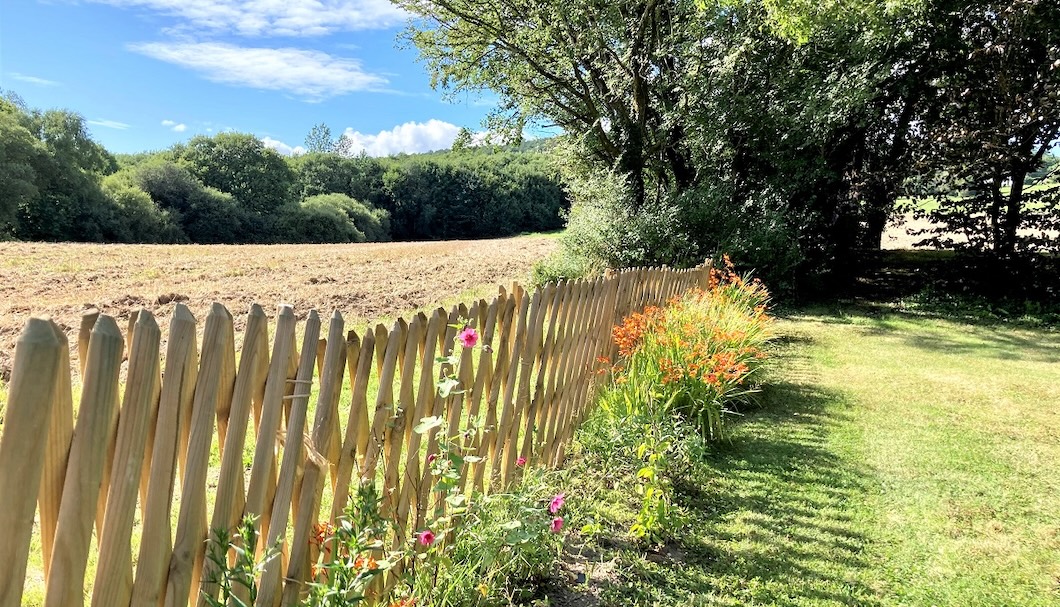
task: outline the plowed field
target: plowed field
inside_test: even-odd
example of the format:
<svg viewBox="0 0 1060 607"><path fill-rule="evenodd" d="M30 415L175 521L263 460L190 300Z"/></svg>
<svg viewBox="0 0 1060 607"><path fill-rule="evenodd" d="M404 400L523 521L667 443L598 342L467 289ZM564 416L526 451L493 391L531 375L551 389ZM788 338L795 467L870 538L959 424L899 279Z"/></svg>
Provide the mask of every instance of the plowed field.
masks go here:
<svg viewBox="0 0 1060 607"><path fill-rule="evenodd" d="M279 303L291 303L300 319L314 307L326 315L337 308L347 318L347 326L360 329L365 322L399 315L461 296L484 296L499 285L525 281L533 264L553 250L557 241L544 235L495 240L331 245L208 246L55 244L49 243L0 243L0 379L8 380L15 341L26 320L33 315L51 315L75 342L82 311L93 306L121 320L142 306L156 315L165 336L174 302L184 302L201 322L212 302L221 302L235 315L237 332L242 329L242 318L251 303L260 303L271 317Z"/></svg>

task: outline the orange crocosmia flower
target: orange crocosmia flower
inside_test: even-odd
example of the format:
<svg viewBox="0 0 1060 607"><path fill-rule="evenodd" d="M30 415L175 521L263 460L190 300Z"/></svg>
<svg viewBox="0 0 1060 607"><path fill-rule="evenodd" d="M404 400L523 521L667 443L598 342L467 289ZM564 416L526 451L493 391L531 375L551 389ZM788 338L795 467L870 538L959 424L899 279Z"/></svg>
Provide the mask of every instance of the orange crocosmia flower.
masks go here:
<svg viewBox="0 0 1060 607"><path fill-rule="evenodd" d="M358 555L354 562L354 568L358 570L364 569L369 570L374 570L378 568L378 562L371 556Z"/></svg>
<svg viewBox="0 0 1060 607"><path fill-rule="evenodd" d="M335 528L328 522L321 522L314 525L314 531L313 535L310 539L310 543L320 547L334 534Z"/></svg>

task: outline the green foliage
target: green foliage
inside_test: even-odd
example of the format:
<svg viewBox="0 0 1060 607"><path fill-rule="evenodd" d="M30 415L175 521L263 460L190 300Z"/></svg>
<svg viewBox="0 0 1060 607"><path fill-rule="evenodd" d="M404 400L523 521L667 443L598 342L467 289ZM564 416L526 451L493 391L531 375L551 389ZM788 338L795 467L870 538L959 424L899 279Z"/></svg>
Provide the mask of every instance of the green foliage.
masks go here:
<svg viewBox="0 0 1060 607"><path fill-rule="evenodd" d="M0 199L0 237L11 235L15 228L14 222L18 209L29 206L38 197L37 175L35 167L46 153L44 147L20 121L17 108L12 105L8 105L0 98L0 140L3 144L0 148L0 190L6 194Z"/></svg>
<svg viewBox="0 0 1060 607"><path fill-rule="evenodd" d="M438 607L468 605L506 605L523 603L535 595L541 582L553 572L561 550L563 534L552 531L552 521L566 514L562 508L551 513L550 504L557 495L555 474L536 469L528 470L517 486L505 493L472 496L467 512L462 517L455 539L446 551L446 564L441 568L419 567L414 583L417 596L425 597L429 604Z"/></svg>
<svg viewBox="0 0 1060 607"><path fill-rule="evenodd" d="M1016 2L979 2L960 13L946 55L952 66L935 83L940 101L938 116L926 128L935 145L923 152L921 171L940 179L928 193L961 192L959 197L938 196L940 207L933 217L946 229L958 229L963 238L953 240L941 229L932 242L991 254L1003 259L1028 251L1060 251L1060 239L1045 236L1060 223L1060 197L1054 192L1028 187L1031 177L1046 166L1045 156L1060 136L1060 6L1050 0L1023 0ZM1029 240L1022 231L1030 229L1036 233Z"/></svg>
<svg viewBox="0 0 1060 607"><path fill-rule="evenodd" d="M186 236L193 243L208 244L246 242L248 236L244 227L251 214L241 207L233 196L203 185L191 172L178 164L162 159L158 159L143 163L129 170L129 180L148 194L157 207L170 214Z"/></svg>
<svg viewBox="0 0 1060 607"><path fill-rule="evenodd" d="M770 318L764 314L769 295L757 283L749 283L728 268L712 273L710 289L693 291L670 302L666 309L651 307L628 316L612 333L622 360L610 369L612 380L600 396L601 410L606 422L588 435L598 437L588 448L610 452L605 460L626 462L625 467L635 470L632 477L639 505L629 530L631 536L649 543L662 542L681 525L681 516L672 508L672 486L683 470L703 451L705 441L721 441L727 434L724 415L754 394L766 343L770 336Z"/></svg>
<svg viewBox="0 0 1060 607"><path fill-rule="evenodd" d="M366 242L365 234L357 228L343 207L344 200L354 202L341 194L327 194L309 198L298 207L290 210L283 215L279 225L279 232L283 234L284 240L311 243Z"/></svg>
<svg viewBox="0 0 1060 607"><path fill-rule="evenodd" d="M313 568L313 578L309 585L309 595L302 605L309 607L345 607L359 604L370 596L367 588L378 576L386 574L401 555L392 555L388 559L377 560L374 555L379 555L384 547L384 543L392 524L380 514L381 499L373 483L361 483L334 526L324 523L318 525L313 543L319 548L318 558Z"/></svg>
<svg viewBox="0 0 1060 607"><path fill-rule="evenodd" d="M402 157L387 160L383 180L384 196L380 206L390 211L394 239L410 240L465 238L481 238L512 235L523 232L553 230L562 226L561 212L567 203L557 175L544 156L537 154L470 150L457 153Z"/></svg>
<svg viewBox="0 0 1060 607"><path fill-rule="evenodd" d="M281 555L278 545L267 547L260 559L256 559L255 555L260 536L256 522L256 517L246 516L237 526L235 530L215 529L207 541L206 557L213 565L214 576L202 582L214 584L219 588L219 597L206 594L200 595L210 607L226 607L233 605L240 607L249 607L255 604L257 596L257 583L261 573L268 561ZM230 562L229 554L235 556Z"/></svg>
<svg viewBox="0 0 1060 607"><path fill-rule="evenodd" d="M113 233L108 237L109 241L132 243L138 242L175 243L187 242L188 238L171 213L159 207L147 192L126 182L122 175L118 173L104 178L102 186L104 194L115 210L116 224Z"/></svg>
<svg viewBox="0 0 1060 607"><path fill-rule="evenodd" d="M204 184L231 195L246 210L266 217L293 202L293 192L296 176L281 156L273 150L266 148L262 142L253 135L241 133L221 133L212 137L196 136L186 144L176 146L173 151L174 156L185 164L190 172Z"/></svg>

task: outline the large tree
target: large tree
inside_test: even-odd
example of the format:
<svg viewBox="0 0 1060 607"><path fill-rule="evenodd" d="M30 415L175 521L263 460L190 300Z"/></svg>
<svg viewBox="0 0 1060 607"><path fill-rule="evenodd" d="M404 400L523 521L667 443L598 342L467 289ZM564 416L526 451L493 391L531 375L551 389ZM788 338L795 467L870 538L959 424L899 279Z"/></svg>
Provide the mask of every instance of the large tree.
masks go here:
<svg viewBox="0 0 1060 607"><path fill-rule="evenodd" d="M187 144L174 147L174 155L183 160L192 174L206 185L232 195L245 209L263 216L267 216L294 202L293 191L295 184L295 175L281 156L273 150L266 148L262 142L252 135L241 133L222 133L213 137L195 136Z"/></svg>
<svg viewBox="0 0 1060 607"><path fill-rule="evenodd" d="M1048 227L1056 223L1060 207L1057 190L1040 189L1032 193L1025 187L1029 177L1043 165L1045 156L1060 136L1060 5L1054 0L1014 0L1002 2L975 2L954 16L947 68L934 83L941 99L937 112L926 124L932 145L923 149L923 171L942 176L942 190L936 193L941 208L935 216L950 228L961 228L968 240L960 244L947 237L935 238L938 243L983 249L1003 258L1012 256L1020 248L1034 248L1044 243L1038 239L1020 237L1024 227Z"/></svg>
<svg viewBox="0 0 1060 607"><path fill-rule="evenodd" d="M488 89L500 94L509 125L518 130L526 119L543 119L580 138L588 155L606 165L615 167L627 181L634 209L645 204L650 188L679 189L690 186L696 179L685 134L685 120L676 117L686 110L685 77L703 68L704 56L697 50L703 35L703 14L691 1L646 1L606 3L587 0L560 3L520 0L396 0L399 5L422 19L409 34L430 69L434 83L455 92Z"/></svg>

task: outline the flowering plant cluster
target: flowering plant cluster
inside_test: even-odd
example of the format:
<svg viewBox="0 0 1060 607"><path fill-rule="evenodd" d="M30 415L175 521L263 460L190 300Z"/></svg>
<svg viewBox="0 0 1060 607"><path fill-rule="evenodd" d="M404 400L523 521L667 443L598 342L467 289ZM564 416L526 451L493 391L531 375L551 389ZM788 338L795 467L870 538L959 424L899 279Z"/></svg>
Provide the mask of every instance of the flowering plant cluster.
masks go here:
<svg viewBox="0 0 1060 607"><path fill-rule="evenodd" d="M631 314L613 329L613 338L622 361L611 367L615 383L621 385L633 380L647 386L679 413L696 423L707 438L714 440L724 437L724 414L731 405L747 398L754 393L754 379L766 355L763 349L771 334L771 319L766 311L770 295L758 280L748 281L733 271L731 262L725 256L723 269L712 269L707 289L695 289L681 297L672 299L666 308L650 307L639 313Z"/></svg>
<svg viewBox="0 0 1060 607"><path fill-rule="evenodd" d="M406 567L412 594L434 605L490 604L502 598L508 603L512 595L552 565L557 557L564 521L562 513L566 497L564 493L554 494L546 500L524 479L506 494L468 495L463 492L466 466L484 461L469 448L476 433L483 430L476 419L468 419L464 430L447 439L438 440L438 452L429 454L426 461L433 483L431 494L433 498L423 527L412 532ZM437 359L443 366L437 392L444 398L461 393L466 387L461 385L459 368L462 357L458 351ZM458 349L488 348L475 328L465 324L453 325L456 330L455 345ZM413 431L429 436L443 429L445 415L421 419ZM520 456L515 463L520 468L526 467L526 459Z"/></svg>
<svg viewBox="0 0 1060 607"><path fill-rule="evenodd" d="M706 289L694 289L669 301L665 307L651 306L627 316L611 333L619 358L616 362L601 356L601 373L611 373L612 383L601 393L602 414L608 418L608 434L633 457L631 471L635 471L635 487L641 506L630 529L630 535L647 542L657 541L680 525L680 517L671 504L672 479L676 469L692 460L691 452L704 448L705 442L725 438L725 414L742 401L749 400L756 391L756 381L765 358L764 348L771 335L771 319L766 312L770 294L758 280L748 280L736 273L726 256L722 267L711 272Z"/></svg>

